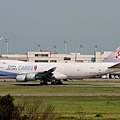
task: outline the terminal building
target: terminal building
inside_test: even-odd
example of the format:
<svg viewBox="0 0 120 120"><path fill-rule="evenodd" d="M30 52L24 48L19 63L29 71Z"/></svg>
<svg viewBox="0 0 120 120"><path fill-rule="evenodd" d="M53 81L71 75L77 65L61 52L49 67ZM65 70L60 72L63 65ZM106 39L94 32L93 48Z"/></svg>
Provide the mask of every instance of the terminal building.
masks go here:
<svg viewBox="0 0 120 120"><path fill-rule="evenodd" d="M28 52L25 54L1 54L0 56L0 60L17 60L21 61L36 62L100 62L104 60L107 56L111 54L111 52L104 52L102 55L101 52L95 52L95 54L93 55L85 55L78 53L62 54L52 53L49 51L40 51L38 52Z"/></svg>

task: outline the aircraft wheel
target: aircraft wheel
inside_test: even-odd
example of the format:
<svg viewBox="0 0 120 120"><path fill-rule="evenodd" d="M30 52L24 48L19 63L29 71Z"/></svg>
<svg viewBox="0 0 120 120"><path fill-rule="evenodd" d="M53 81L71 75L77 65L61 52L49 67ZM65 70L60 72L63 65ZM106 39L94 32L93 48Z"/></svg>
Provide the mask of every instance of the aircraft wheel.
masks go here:
<svg viewBox="0 0 120 120"><path fill-rule="evenodd" d="M51 82L51 85L60 85L64 84L60 81L55 81Z"/></svg>
<svg viewBox="0 0 120 120"><path fill-rule="evenodd" d="M48 85L48 83L46 82L41 82L40 85Z"/></svg>
<svg viewBox="0 0 120 120"><path fill-rule="evenodd" d="M52 84L50 85L56 85L57 84L56 81L54 81L50 83Z"/></svg>
<svg viewBox="0 0 120 120"><path fill-rule="evenodd" d="M62 85L63 84L62 81L58 81L58 85Z"/></svg>

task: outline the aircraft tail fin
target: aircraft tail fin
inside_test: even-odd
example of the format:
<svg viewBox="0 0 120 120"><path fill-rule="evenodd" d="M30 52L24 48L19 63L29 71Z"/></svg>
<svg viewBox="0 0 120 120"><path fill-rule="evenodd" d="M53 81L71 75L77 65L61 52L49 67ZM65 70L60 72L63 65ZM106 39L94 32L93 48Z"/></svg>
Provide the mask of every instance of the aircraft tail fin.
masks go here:
<svg viewBox="0 0 120 120"><path fill-rule="evenodd" d="M107 58L102 61L104 62L120 62L120 46L110 54Z"/></svg>

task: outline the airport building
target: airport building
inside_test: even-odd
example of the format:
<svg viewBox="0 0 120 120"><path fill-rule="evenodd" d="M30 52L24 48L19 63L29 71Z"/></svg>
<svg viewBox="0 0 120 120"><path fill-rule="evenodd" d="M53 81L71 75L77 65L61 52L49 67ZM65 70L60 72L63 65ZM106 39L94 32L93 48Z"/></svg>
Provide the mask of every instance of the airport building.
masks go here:
<svg viewBox="0 0 120 120"><path fill-rule="evenodd" d="M104 60L108 55L110 55L111 52L104 52L102 55L101 52L95 52L95 54L93 55L85 55L78 53L62 54L52 53L49 51L40 51L38 52L28 52L25 54L1 54L0 56L0 60L18 60L22 61L35 62L100 62Z"/></svg>

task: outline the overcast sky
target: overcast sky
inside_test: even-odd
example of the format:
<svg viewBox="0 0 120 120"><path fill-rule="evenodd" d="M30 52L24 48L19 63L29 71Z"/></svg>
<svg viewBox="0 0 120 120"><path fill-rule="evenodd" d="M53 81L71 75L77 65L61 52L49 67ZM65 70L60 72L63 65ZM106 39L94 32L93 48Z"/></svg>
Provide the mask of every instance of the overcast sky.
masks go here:
<svg viewBox="0 0 120 120"><path fill-rule="evenodd" d="M83 45L83 54L94 54L94 45L98 45L97 50L102 52L105 51L111 51L117 48L120 44L120 0L0 0L0 36L3 36L4 38L0 43L0 53L6 53L6 48L7 46L5 42L5 38L9 37L9 53L25 53L28 51L38 51L38 44L40 44L42 50L48 50L54 53L54 45L58 46L56 49L58 53L64 53L65 49L64 44L64 39L68 40L68 53L73 52L80 52L80 45Z"/></svg>

